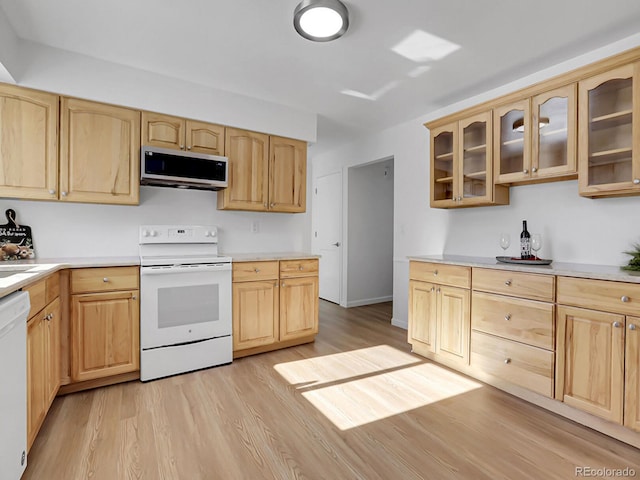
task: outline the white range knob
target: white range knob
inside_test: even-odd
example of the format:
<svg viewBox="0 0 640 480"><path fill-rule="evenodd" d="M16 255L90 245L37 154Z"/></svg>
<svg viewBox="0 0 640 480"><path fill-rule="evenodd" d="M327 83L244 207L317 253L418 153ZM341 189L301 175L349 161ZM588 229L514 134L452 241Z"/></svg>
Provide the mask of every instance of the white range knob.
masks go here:
<svg viewBox="0 0 640 480"><path fill-rule="evenodd" d="M216 231L211 231L209 232L211 237L215 237L216 235Z"/></svg>
<svg viewBox="0 0 640 480"><path fill-rule="evenodd" d="M144 237L149 237L150 233L148 230L143 230L142 235Z"/></svg>
<svg viewBox="0 0 640 480"><path fill-rule="evenodd" d="M151 230L150 235L152 237L156 237L158 234L158 232L154 230Z"/></svg>

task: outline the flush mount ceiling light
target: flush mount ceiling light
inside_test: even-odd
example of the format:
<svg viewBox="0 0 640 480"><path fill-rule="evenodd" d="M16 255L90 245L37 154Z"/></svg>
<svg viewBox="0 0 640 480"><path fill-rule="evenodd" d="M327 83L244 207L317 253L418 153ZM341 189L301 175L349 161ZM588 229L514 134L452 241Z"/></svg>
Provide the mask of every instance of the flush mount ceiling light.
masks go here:
<svg viewBox="0 0 640 480"><path fill-rule="evenodd" d="M525 119L522 118L515 120L512 126L513 131L522 132L524 132L524 120ZM539 128L543 128L549 124L549 118L545 117L540 117L539 120Z"/></svg>
<svg viewBox="0 0 640 480"><path fill-rule="evenodd" d="M347 7L339 0L304 0L294 9L294 26L297 32L303 37L309 40L320 42L330 41L338 38L346 32L349 24Z"/></svg>

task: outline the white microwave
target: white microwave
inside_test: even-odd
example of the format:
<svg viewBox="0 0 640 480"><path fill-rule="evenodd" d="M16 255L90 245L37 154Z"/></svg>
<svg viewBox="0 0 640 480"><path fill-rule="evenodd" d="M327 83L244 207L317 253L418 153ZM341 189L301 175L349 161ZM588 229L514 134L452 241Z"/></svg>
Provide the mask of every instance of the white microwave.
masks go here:
<svg viewBox="0 0 640 480"><path fill-rule="evenodd" d="M141 174L140 181L141 185L150 185L179 188L185 188L209 190L219 190L228 187L228 161L227 157L147 146L142 146L141 151Z"/></svg>

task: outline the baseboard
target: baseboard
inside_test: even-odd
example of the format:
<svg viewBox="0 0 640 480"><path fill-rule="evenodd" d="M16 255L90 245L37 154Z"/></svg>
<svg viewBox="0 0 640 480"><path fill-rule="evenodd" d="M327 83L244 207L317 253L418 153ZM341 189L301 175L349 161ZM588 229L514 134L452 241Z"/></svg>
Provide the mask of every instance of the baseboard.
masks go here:
<svg viewBox="0 0 640 480"><path fill-rule="evenodd" d="M408 322L406 319L402 320L396 319L397 318L392 318L391 323L394 326L401 328L405 330L408 330Z"/></svg>
<svg viewBox="0 0 640 480"><path fill-rule="evenodd" d="M352 301L348 301L345 306L348 308L368 305L380 303L393 301L393 296L386 296L385 297L381 297Z"/></svg>

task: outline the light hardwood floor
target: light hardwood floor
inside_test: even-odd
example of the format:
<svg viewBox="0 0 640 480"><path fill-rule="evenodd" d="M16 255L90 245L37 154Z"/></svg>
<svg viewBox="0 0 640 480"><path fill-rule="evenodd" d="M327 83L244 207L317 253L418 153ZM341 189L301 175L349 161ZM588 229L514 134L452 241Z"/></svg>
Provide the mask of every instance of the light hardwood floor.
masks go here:
<svg viewBox="0 0 640 480"><path fill-rule="evenodd" d="M344 309L327 302L320 302L320 332L315 343L235 360L233 364L146 383L132 382L57 398L29 455L29 465L23 479L69 480L78 479L114 480L135 478L156 479L360 479L401 480L414 479L575 479L575 467L608 468L632 467L640 476L640 451L410 353L405 331L390 325L391 304Z"/></svg>

